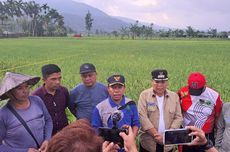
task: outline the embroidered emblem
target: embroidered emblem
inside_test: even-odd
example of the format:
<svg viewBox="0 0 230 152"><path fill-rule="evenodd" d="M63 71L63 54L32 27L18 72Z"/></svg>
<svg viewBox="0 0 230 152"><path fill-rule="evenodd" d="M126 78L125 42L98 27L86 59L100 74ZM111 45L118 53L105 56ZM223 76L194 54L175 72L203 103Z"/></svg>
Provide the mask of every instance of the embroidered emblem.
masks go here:
<svg viewBox="0 0 230 152"><path fill-rule="evenodd" d="M209 105L211 105L211 101L207 100L199 99L200 103L203 105L211 106Z"/></svg>
<svg viewBox="0 0 230 152"><path fill-rule="evenodd" d="M156 106L156 103L154 102L147 102L147 106Z"/></svg>
<svg viewBox="0 0 230 152"><path fill-rule="evenodd" d="M193 89L197 89L198 87L198 82L192 82L191 86Z"/></svg>
<svg viewBox="0 0 230 152"><path fill-rule="evenodd" d="M159 72L158 78L162 78L160 79L165 78L165 76L163 72Z"/></svg>
<svg viewBox="0 0 230 152"><path fill-rule="evenodd" d="M114 76L114 78L117 82L118 81L120 80L120 76Z"/></svg>
<svg viewBox="0 0 230 152"><path fill-rule="evenodd" d="M85 70L86 69L89 69L89 66L88 65L84 65Z"/></svg>

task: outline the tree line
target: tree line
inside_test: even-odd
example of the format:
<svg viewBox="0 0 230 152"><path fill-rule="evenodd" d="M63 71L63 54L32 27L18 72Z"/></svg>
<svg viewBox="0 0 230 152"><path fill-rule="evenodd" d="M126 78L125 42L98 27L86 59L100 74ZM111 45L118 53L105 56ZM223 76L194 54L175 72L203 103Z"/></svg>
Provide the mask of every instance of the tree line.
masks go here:
<svg viewBox="0 0 230 152"><path fill-rule="evenodd" d="M230 36L230 30L229 32L225 31L217 32L217 29L215 28L210 28L206 31L197 30L190 26L187 26L186 29L160 29L158 30L154 29L154 25L153 23L148 26L146 25L139 25L139 21L134 22L136 23L129 25L131 26L123 27L118 31L114 31L110 33L106 33L112 36L119 37L120 35L121 39L127 38L130 39L142 38L143 39L151 39L155 37L161 37L187 38L228 38L229 34Z"/></svg>
<svg viewBox="0 0 230 152"><path fill-rule="evenodd" d="M0 33L3 33L5 31L11 31L22 33L26 35L27 36L63 36L67 35L67 30L65 26L64 25L64 18L63 16L59 14L57 10L50 7L46 4L42 4L42 5L39 4L34 1L23 2L22 0L8 0L4 1L0 1Z"/></svg>

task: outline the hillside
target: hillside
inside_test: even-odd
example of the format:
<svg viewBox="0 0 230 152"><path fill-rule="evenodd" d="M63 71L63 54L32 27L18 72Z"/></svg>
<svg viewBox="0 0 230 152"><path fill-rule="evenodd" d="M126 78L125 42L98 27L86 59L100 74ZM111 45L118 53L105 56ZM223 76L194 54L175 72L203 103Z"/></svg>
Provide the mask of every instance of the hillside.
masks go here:
<svg viewBox="0 0 230 152"><path fill-rule="evenodd" d="M50 7L57 9L64 17L64 19L66 26L70 27L74 30L80 33L84 32L85 30L85 16L88 11L91 13L93 19L93 24L92 31L97 31L95 30L101 31L110 32L121 29L122 26L128 26L131 24L126 22L125 22L114 17L112 17L108 15L102 11L98 9L83 3L79 3L71 0L64 0L66 1L60 0L51 0L47 1L43 0L37 0L35 1L41 4L47 3Z"/></svg>

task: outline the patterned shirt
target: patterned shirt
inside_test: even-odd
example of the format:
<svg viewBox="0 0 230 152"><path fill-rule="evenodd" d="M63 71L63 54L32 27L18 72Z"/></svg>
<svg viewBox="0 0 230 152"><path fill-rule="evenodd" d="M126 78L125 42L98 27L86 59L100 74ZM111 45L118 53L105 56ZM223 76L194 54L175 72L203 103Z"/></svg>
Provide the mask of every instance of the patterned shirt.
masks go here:
<svg viewBox="0 0 230 152"><path fill-rule="evenodd" d="M187 86L178 91L181 101L181 105L184 119L183 124L184 126L191 125L195 126L202 129L206 134L209 133L213 132L214 125L216 120L217 120L220 115L222 107L222 103L219 93L208 87L206 87L205 91L199 96L193 96L189 94L189 90Z"/></svg>

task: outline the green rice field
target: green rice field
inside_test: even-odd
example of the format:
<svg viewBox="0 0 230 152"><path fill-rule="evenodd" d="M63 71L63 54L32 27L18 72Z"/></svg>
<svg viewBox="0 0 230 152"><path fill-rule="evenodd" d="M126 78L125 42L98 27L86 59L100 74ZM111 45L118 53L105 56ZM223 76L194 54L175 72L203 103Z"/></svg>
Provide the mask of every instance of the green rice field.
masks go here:
<svg viewBox="0 0 230 152"><path fill-rule="evenodd" d="M41 75L40 69L42 65L49 63L54 63L59 65L62 70L62 84L66 86L69 90L76 86L77 83L81 82L79 74L79 67L82 63L89 62L95 64L98 72L98 80L106 84L106 79L111 75L117 73L123 74L126 79L126 95L136 101L138 100L140 92L145 89L151 87L151 70L158 68L164 68L168 70L169 74L169 89L176 91L187 83L187 78L190 72L199 71L203 73L207 79L207 85L220 92L222 99L226 102L230 101L230 40L221 40L203 39L197 40L189 39L171 40L167 39L141 40L126 40L86 38L77 39L68 37L69 38L30 38L8 39L0 39L0 77L1 79L6 71L10 71L19 72L32 75ZM36 87L43 82L40 82Z"/></svg>

